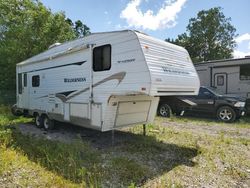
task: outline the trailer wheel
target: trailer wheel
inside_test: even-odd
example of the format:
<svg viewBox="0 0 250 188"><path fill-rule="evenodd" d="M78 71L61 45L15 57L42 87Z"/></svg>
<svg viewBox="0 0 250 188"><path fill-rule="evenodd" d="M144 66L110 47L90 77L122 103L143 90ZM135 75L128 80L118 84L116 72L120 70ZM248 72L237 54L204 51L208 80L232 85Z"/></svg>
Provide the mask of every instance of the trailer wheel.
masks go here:
<svg viewBox="0 0 250 188"><path fill-rule="evenodd" d="M235 112L231 107L227 106L224 106L220 107L217 111L217 118L221 121L231 123L229 122L234 122L236 119L236 114Z"/></svg>
<svg viewBox="0 0 250 188"><path fill-rule="evenodd" d="M35 114L34 117L35 115L35 123L36 127L40 128L43 127L41 115L40 117L39 114Z"/></svg>
<svg viewBox="0 0 250 188"><path fill-rule="evenodd" d="M42 119L43 119L43 125L45 130L52 130L54 127L54 120L50 119L49 118L47 115L44 115Z"/></svg>
<svg viewBox="0 0 250 188"><path fill-rule="evenodd" d="M158 115L159 115L163 117L170 117L172 112L170 106L168 104L164 104L164 103L160 105L158 109Z"/></svg>

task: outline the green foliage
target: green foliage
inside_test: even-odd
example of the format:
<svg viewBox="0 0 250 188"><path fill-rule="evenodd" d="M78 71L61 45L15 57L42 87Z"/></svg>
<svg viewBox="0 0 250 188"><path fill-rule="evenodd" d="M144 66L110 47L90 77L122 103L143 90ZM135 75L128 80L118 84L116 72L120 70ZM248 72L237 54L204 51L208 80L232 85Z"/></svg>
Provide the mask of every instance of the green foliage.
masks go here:
<svg viewBox="0 0 250 188"><path fill-rule="evenodd" d="M13 89L9 90L11 89L3 89L0 85L0 104L8 105L12 105L16 103L16 91ZM4 75L0 75L0 78L3 78ZM6 76L8 75L6 74L5 74ZM1 73L1 69L0 71Z"/></svg>
<svg viewBox="0 0 250 188"><path fill-rule="evenodd" d="M197 62L213 60L220 59L231 58L233 50L236 45L234 39L236 36L236 30L232 24L231 26L231 18L226 18L222 11L221 7L216 7L208 10L203 10L198 13L196 18L191 18L187 27L187 32L179 35L176 40L172 40L172 43L185 47L189 52L193 62ZM171 39L166 40L171 42Z"/></svg>
<svg viewBox="0 0 250 188"><path fill-rule="evenodd" d="M47 49L52 44L58 42L64 42L76 38L77 36L75 31L67 21L63 12L53 13L38 0L0 0L0 11L1 9L0 18L0 90L15 90L15 76L16 64L22 61ZM81 30L81 25L79 25L77 29Z"/></svg>
<svg viewBox="0 0 250 188"><path fill-rule="evenodd" d="M71 19L68 18L66 21L68 23L69 23L74 31L77 38L80 38L88 35L92 32L90 32L90 28L86 25L84 24L79 20L77 20L77 21L73 23Z"/></svg>

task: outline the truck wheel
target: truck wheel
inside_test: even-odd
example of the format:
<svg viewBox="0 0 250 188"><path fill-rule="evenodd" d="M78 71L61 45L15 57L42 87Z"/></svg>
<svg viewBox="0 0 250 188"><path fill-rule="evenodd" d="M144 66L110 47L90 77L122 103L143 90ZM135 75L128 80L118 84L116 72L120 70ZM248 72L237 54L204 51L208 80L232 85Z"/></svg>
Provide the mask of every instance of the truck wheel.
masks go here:
<svg viewBox="0 0 250 188"><path fill-rule="evenodd" d="M158 115L162 116L163 117L170 117L171 115L171 109L169 105L165 104L161 104L158 109Z"/></svg>
<svg viewBox="0 0 250 188"><path fill-rule="evenodd" d="M43 116L42 120L43 118L43 125L45 130L52 130L54 127L54 120L49 119L47 115Z"/></svg>
<svg viewBox="0 0 250 188"><path fill-rule="evenodd" d="M35 114L35 123L36 127L41 128L43 126L42 121L41 115L40 117L39 114Z"/></svg>
<svg viewBox="0 0 250 188"><path fill-rule="evenodd" d="M236 114L234 110L230 107L226 106L224 106L220 107L217 111L217 117L220 121L227 122L231 122L235 121L236 117Z"/></svg>

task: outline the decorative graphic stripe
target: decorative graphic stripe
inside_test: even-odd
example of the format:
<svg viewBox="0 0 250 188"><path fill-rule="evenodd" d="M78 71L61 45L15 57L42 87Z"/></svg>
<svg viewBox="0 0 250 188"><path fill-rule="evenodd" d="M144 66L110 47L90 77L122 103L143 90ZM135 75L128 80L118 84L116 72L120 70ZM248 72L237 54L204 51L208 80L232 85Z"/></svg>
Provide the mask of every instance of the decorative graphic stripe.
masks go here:
<svg viewBox="0 0 250 188"><path fill-rule="evenodd" d="M67 91L59 93L57 93L54 95L62 100L72 93L78 90L74 90L72 91ZM49 97L49 95L45 95L43 96L36 98L39 99Z"/></svg>
<svg viewBox="0 0 250 188"><path fill-rule="evenodd" d="M67 91L59 93L56 93L55 96L61 100L63 101L61 102L65 102L85 92L91 89L88 87L82 90L76 91L77 90L71 91ZM120 72L115 74L114 74L100 81L93 85L93 88L98 86L108 81L113 80L118 80L118 84L116 85L119 85L124 78L126 74L126 72ZM44 95L46 96L42 96L36 99L48 97L48 95Z"/></svg>
<svg viewBox="0 0 250 188"><path fill-rule="evenodd" d="M118 80L118 84L117 85L121 84L120 83L124 78L126 74L126 72L119 72L121 73L117 73L106 78L100 81L93 85L93 88L98 86L108 81L113 80ZM66 99L67 100L62 102L66 102L66 101L71 99L76 96L81 94L89 90L90 88L88 87L84 89L77 92L66 98Z"/></svg>
<svg viewBox="0 0 250 188"><path fill-rule="evenodd" d="M55 96L61 100L64 101L66 101L67 97L68 96L72 93L78 90L74 90L72 91L68 91L60 93L56 93Z"/></svg>
<svg viewBox="0 0 250 188"><path fill-rule="evenodd" d="M192 106L196 106L197 104L187 99L181 99L182 101Z"/></svg>
<svg viewBox="0 0 250 188"><path fill-rule="evenodd" d="M57 68L69 66L76 65L80 66L81 65L85 63L86 62L88 61L80 61L82 62L77 62L69 64L56 66L52 67L45 68L41 69L34 70L26 72L25 73L33 72L45 70Z"/></svg>

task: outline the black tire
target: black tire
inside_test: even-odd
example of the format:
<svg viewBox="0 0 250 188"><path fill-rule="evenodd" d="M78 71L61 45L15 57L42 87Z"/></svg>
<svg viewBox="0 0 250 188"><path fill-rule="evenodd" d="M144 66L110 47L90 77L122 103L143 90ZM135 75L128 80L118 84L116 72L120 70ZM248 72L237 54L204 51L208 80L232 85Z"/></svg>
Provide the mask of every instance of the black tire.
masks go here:
<svg viewBox="0 0 250 188"><path fill-rule="evenodd" d="M163 104L165 103L161 104L160 105L158 108L158 115L164 117L170 117L172 113L172 111L169 105L167 104Z"/></svg>
<svg viewBox="0 0 250 188"><path fill-rule="evenodd" d="M238 120L242 117L239 115L238 115L236 116L236 120Z"/></svg>
<svg viewBox="0 0 250 188"><path fill-rule="evenodd" d="M17 105L16 104L11 107L11 111L14 116L21 116L22 114L22 112L21 111L17 109Z"/></svg>
<svg viewBox="0 0 250 188"><path fill-rule="evenodd" d="M36 127L41 128L43 127L43 124L41 116L38 115L40 114L35 114L34 117Z"/></svg>
<svg viewBox="0 0 250 188"><path fill-rule="evenodd" d="M50 118L46 115L45 114L42 118L43 124L44 129L46 130L50 130L54 129L54 120L48 119Z"/></svg>
<svg viewBox="0 0 250 188"><path fill-rule="evenodd" d="M235 112L231 107L227 106L224 106L220 107L217 111L217 118L221 121L228 123L234 122L236 119L236 114Z"/></svg>

